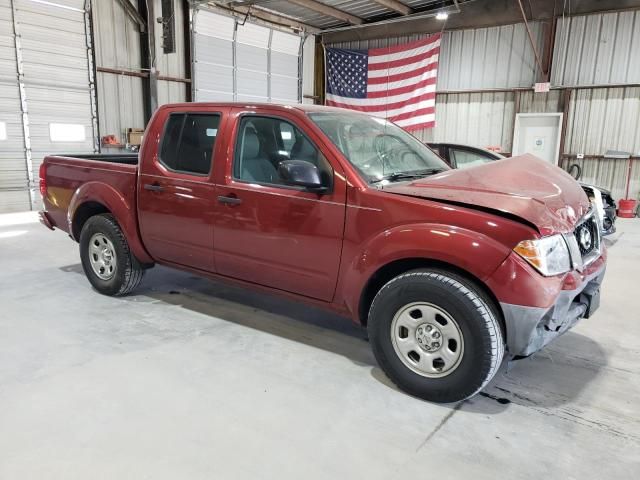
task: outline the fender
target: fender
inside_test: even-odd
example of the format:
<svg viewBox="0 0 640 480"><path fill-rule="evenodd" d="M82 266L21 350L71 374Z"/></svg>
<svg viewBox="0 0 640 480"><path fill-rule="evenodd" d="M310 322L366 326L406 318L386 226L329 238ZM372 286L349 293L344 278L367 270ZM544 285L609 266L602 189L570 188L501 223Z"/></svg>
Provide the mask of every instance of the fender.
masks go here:
<svg viewBox="0 0 640 480"><path fill-rule="evenodd" d="M131 250L135 257L142 263L153 263L153 259L146 250L139 235L137 221L137 214L134 202L121 195L123 194L111 186L101 182L93 181L81 185L74 193L69 204L67 216L67 220L70 234L73 238L73 222L76 216L77 209L83 204L87 202L95 202L104 205L111 213L118 223L123 232ZM73 240L79 241L78 237Z"/></svg>
<svg viewBox="0 0 640 480"><path fill-rule="evenodd" d="M398 260L417 258L445 262L471 274L484 282L502 263L510 255L510 250L503 244L484 234L450 225L431 223L421 223L397 226L379 233L365 242L349 263L345 265L338 291L338 301L344 301L349 311L358 319L360 297L367 283L374 273L386 265Z"/></svg>

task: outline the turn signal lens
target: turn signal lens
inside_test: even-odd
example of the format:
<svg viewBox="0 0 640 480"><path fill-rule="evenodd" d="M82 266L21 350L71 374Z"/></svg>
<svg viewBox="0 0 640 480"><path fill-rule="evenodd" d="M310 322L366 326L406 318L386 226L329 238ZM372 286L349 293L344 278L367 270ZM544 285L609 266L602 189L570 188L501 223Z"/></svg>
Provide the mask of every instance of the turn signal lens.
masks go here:
<svg viewBox="0 0 640 480"><path fill-rule="evenodd" d="M562 235L556 235L533 240L525 240L519 243L513 250L541 273L546 276L553 276L568 272L571 268L571 261L568 247Z"/></svg>

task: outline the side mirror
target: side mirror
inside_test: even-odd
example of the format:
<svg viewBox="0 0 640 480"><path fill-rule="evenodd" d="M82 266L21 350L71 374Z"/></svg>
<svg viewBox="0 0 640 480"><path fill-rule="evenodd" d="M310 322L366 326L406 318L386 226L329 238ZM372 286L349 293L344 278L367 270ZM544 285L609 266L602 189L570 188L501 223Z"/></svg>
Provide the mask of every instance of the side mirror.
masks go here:
<svg viewBox="0 0 640 480"><path fill-rule="evenodd" d="M308 161L300 160L284 160L279 163L278 170L279 175L287 185L305 187L307 190L318 193L324 193L327 189L322 183L320 172L316 166Z"/></svg>

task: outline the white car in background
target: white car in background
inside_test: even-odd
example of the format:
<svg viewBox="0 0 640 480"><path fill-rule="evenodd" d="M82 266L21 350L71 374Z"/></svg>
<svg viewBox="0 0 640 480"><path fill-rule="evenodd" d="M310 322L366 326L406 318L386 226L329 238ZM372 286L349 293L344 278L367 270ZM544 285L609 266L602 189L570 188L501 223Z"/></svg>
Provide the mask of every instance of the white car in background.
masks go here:
<svg viewBox="0 0 640 480"><path fill-rule="evenodd" d="M427 145L444 159L453 168L468 168L486 163L492 161L507 158L498 153L484 148L467 145L451 143L428 143ZM579 182L598 214L603 235L608 235L615 232L616 209L617 207L610 191L596 186Z"/></svg>

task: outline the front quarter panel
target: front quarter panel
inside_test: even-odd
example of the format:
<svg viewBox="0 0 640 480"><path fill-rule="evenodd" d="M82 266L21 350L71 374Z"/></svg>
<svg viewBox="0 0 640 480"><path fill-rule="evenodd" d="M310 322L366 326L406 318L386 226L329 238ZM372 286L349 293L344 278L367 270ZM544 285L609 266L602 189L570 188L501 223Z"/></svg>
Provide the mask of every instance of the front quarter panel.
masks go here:
<svg viewBox="0 0 640 480"><path fill-rule="evenodd" d="M533 237L535 233L528 227L508 219L462 207L449 206L426 200L369 190L364 192L353 192L347 213L341 274L335 302L344 304L354 317L358 318L358 306L363 289L376 271L394 261L408 259L425 259L452 265L483 281L491 275L509 255L512 249L520 240Z"/></svg>

